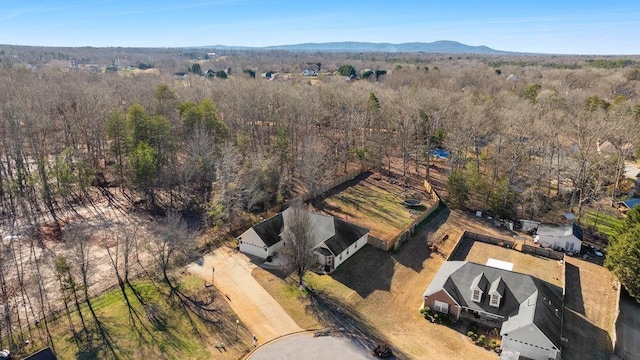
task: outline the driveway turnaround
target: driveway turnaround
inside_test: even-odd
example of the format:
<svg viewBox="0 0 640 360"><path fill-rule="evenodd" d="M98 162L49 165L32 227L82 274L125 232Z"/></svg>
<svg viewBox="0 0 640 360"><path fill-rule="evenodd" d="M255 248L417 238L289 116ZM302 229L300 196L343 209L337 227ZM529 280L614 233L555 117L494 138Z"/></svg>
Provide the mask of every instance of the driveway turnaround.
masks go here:
<svg viewBox="0 0 640 360"><path fill-rule="evenodd" d="M211 282L213 276L213 282L220 292L225 295L233 311L238 315L239 319L258 340L258 345L284 335L303 331L284 310L264 289L252 276L251 272L256 266L243 254L226 247L220 247L210 254L205 256L201 262L192 264L188 267L191 272L200 276L207 282Z"/></svg>
<svg viewBox="0 0 640 360"><path fill-rule="evenodd" d="M367 360L376 359L367 349L351 341L348 337L342 336L316 336L311 332L304 332L283 337L262 346L249 355L245 360L295 360L299 359L312 360Z"/></svg>

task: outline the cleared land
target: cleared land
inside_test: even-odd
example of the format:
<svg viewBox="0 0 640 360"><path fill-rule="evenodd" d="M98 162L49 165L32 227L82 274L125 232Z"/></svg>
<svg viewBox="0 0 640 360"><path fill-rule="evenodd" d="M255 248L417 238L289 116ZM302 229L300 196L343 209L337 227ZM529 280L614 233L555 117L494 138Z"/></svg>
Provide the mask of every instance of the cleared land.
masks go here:
<svg viewBox="0 0 640 360"><path fill-rule="evenodd" d="M323 201L316 205L317 210L342 218L371 230L371 235L384 240L388 240L392 238L412 223L417 214L423 211L432 203L429 196L416 178L411 186L405 187L401 185L399 181L394 178L388 178L377 173L367 172L329 191ZM405 198L416 198L422 201L423 206L408 208L404 203Z"/></svg>

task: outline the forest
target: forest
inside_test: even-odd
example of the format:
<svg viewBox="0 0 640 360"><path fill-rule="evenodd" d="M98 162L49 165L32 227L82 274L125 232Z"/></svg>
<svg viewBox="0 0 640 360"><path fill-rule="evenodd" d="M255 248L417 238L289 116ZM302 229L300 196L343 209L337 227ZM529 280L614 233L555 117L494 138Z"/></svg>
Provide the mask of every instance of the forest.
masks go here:
<svg viewBox="0 0 640 360"><path fill-rule="evenodd" d="M419 172L429 180L433 149L445 149L449 154L448 206L491 211L502 219L542 219L554 208L575 209L579 217L586 205L604 201L611 207L627 193L629 184L623 184L624 163L640 157L640 59L632 57L450 55L415 53L292 53L281 51L226 51L214 53L205 49L48 48L0 46L0 226L4 243L23 237L41 241L0 255L0 281L3 307L0 329L21 329L5 325L45 316L47 288L64 292L65 304L77 296L89 300L86 267L69 265L79 257L82 265L88 252L81 242L61 240L69 250L67 258L44 251L43 240L72 238L63 230L69 221L104 199L151 216L170 214L156 232L164 234L146 253L165 278L176 257L166 247L184 248L188 235L169 245L167 236L183 226L171 213L192 214L198 229L240 229L257 216L304 193L315 195L322 184L356 168L374 168L392 174L392 164L400 164L400 177ZM129 247L130 231L123 225L114 246ZM116 253L111 260L121 287L129 281L121 274ZM39 278L46 268L58 278L50 286ZM13 304L34 302L30 310L15 311ZM304 70L316 71L315 76L303 75ZM69 286L84 279L84 287ZM90 232L90 225L75 232Z"/></svg>

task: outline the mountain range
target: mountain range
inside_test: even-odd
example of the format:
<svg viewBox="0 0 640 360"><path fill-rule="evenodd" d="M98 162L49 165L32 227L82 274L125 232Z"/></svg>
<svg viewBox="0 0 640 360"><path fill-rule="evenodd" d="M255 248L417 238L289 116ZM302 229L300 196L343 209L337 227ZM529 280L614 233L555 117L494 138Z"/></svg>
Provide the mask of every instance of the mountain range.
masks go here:
<svg viewBox="0 0 640 360"><path fill-rule="evenodd" d="M500 55L513 54L512 52L497 50L484 46L472 46L454 41L437 41L429 43L415 42L394 44L390 43L348 42L305 43L299 44L258 47L225 46L223 45L208 46L206 47L225 50L281 50L297 52L299 51L308 52L405 52L441 53L446 54L479 54Z"/></svg>

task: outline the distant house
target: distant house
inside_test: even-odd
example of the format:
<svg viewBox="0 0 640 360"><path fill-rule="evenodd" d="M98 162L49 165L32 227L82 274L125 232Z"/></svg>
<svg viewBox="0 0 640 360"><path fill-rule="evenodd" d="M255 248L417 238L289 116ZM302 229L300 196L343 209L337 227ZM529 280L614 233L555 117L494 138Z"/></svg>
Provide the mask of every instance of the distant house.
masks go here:
<svg viewBox="0 0 640 360"><path fill-rule="evenodd" d="M640 198L633 198L631 199L626 200L618 202L618 209L624 213L625 213L635 207L640 206Z"/></svg>
<svg viewBox="0 0 640 360"><path fill-rule="evenodd" d="M187 78L188 74L189 73L183 72L176 72L175 74L174 72L174 77L180 79L182 79Z"/></svg>
<svg viewBox="0 0 640 360"><path fill-rule="evenodd" d="M540 224L538 227L534 241L544 247L547 247L555 249L559 249L570 252L579 253L581 250L581 246L583 238L582 230L575 224L563 225L556 225Z"/></svg>
<svg viewBox="0 0 640 360"><path fill-rule="evenodd" d="M367 242L369 230L331 216L314 213L309 213L313 225L315 238L313 250L317 263L323 266L327 272L331 272L364 246ZM278 214L250 228L238 237L240 251L263 259L273 255L283 247L281 236L287 225L291 207Z"/></svg>
<svg viewBox="0 0 640 360"><path fill-rule="evenodd" d="M520 356L535 360L560 359L562 320L562 289L532 276L479 264L463 261L447 261L442 266L423 294L423 304L438 312L453 315L456 319L463 318L501 328L502 344L503 351L507 350Z"/></svg>

